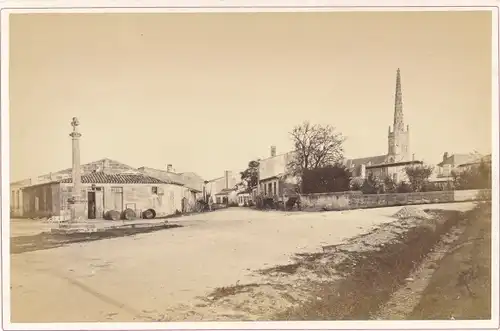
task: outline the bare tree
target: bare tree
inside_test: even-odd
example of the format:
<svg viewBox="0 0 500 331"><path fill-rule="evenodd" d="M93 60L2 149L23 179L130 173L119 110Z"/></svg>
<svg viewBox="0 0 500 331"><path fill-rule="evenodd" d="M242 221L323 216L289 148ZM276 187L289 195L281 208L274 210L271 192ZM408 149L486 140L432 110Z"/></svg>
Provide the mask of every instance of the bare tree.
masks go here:
<svg viewBox="0 0 500 331"><path fill-rule="evenodd" d="M288 164L288 169L292 174L301 176L304 170L310 170L324 167L334 165L343 159L343 144L345 137L339 132L335 132L335 128L329 125L322 125L312 124L306 121L295 127L290 134L294 144L294 152Z"/></svg>

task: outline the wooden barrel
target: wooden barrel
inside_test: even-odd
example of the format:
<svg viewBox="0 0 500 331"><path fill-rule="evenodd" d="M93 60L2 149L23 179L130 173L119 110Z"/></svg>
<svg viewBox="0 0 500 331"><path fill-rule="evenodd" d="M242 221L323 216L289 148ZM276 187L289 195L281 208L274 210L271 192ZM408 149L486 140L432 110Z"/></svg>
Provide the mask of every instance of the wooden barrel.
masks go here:
<svg viewBox="0 0 500 331"><path fill-rule="evenodd" d="M120 213L118 211L112 210L110 210L105 212L104 217L107 221L108 220L116 221L120 219Z"/></svg>
<svg viewBox="0 0 500 331"><path fill-rule="evenodd" d="M121 218L124 220L132 220L136 218L136 214L135 211L129 208L126 208L122 213Z"/></svg>
<svg viewBox="0 0 500 331"><path fill-rule="evenodd" d="M145 219L151 219L155 218L156 214L155 210L153 209L147 209L147 210L143 212L142 217Z"/></svg>

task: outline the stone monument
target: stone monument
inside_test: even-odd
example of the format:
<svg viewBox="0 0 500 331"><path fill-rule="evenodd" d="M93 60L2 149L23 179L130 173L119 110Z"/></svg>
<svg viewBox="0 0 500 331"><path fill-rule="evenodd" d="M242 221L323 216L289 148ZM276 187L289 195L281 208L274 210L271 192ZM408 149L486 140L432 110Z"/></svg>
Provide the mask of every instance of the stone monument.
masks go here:
<svg viewBox="0 0 500 331"><path fill-rule="evenodd" d="M70 199L71 213L71 221L76 221L80 220L85 219L85 200L82 196L81 178L80 159L80 150L79 141L82 134L78 132L79 120L74 116L71 123L73 130L70 134L72 138L72 180L73 186L72 191L72 195Z"/></svg>

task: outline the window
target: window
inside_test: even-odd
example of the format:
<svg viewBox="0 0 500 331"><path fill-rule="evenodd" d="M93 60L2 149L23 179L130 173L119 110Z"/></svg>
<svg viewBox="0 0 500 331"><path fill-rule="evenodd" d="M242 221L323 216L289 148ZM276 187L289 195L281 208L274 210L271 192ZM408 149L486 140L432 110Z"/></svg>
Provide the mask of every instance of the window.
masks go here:
<svg viewBox="0 0 500 331"><path fill-rule="evenodd" d="M268 193L271 194L272 194L272 183L269 183L268 186Z"/></svg>
<svg viewBox="0 0 500 331"><path fill-rule="evenodd" d="M395 172L393 175L393 182L397 183L397 178L398 180L397 175Z"/></svg>
<svg viewBox="0 0 500 331"><path fill-rule="evenodd" d="M273 185L273 194L276 195L276 182L274 182Z"/></svg>
<svg viewBox="0 0 500 331"><path fill-rule="evenodd" d="M221 203L221 198L220 197L216 197L216 203L219 204Z"/></svg>
<svg viewBox="0 0 500 331"><path fill-rule="evenodd" d="M158 194L158 187L154 186L152 188L152 194Z"/></svg>

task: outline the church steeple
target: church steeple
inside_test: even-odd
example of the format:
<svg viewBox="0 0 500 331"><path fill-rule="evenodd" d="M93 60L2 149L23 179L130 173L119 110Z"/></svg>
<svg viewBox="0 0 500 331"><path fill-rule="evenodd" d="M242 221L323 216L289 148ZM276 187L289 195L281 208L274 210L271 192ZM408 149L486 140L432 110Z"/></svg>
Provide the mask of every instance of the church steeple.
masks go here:
<svg viewBox="0 0 500 331"><path fill-rule="evenodd" d="M403 132L404 130L403 107L402 96L401 83L401 79L400 70L398 67L397 71L396 84L395 99L394 120L394 124L393 128L394 132Z"/></svg>
<svg viewBox="0 0 500 331"><path fill-rule="evenodd" d="M388 162L397 162L408 161L410 160L409 131L409 125L405 127L403 115L403 109L400 68L397 69L396 86L395 97L394 120L392 133L389 127L388 142Z"/></svg>

